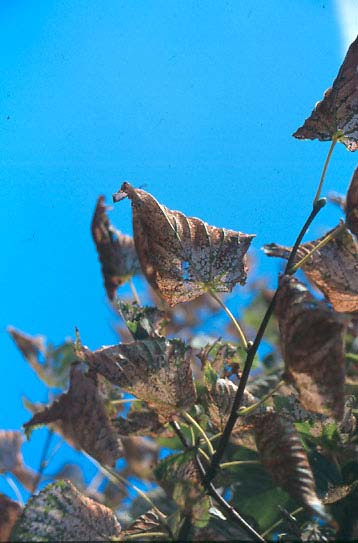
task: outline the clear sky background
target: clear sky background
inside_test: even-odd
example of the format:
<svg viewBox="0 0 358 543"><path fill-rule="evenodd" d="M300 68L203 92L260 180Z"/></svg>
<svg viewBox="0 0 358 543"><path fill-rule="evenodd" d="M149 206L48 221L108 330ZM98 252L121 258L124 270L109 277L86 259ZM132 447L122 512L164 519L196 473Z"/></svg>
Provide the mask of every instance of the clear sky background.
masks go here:
<svg viewBox="0 0 358 543"><path fill-rule="evenodd" d="M275 276L280 264L260 255L261 246L272 241L291 244L307 216L329 143L295 141L291 134L299 127L335 77L347 47L357 32L357 2L348 0L337 4L330 0L255 1L99 0L0 0L1 83L0 88L0 230L2 238L0 350L2 369L0 404L0 428L18 429L30 417L20 401L23 394L35 401L47 401L47 392L13 345L5 330L8 323L31 334L44 334L56 344L73 335L74 325L79 327L84 342L93 348L114 342L113 317L107 305L94 246L90 236L90 223L97 196L104 193L108 200L124 179L147 189L163 204L216 225L256 234L252 249L258 256L258 273ZM328 174L325 188L345 193L358 158L338 144ZM309 233L311 240L337 224L341 213L331 205L326 207ZM35 468L46 431L36 431L24 448L26 461ZM131 233L130 207L127 201L116 207L110 218L123 232ZM56 462L76 457L67 447Z"/></svg>

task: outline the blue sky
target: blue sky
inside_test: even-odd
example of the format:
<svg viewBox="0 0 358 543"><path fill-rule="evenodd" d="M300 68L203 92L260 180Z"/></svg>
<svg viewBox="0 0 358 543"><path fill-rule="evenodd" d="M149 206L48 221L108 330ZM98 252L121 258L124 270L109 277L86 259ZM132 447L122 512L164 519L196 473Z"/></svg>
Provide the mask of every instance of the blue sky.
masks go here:
<svg viewBox="0 0 358 543"><path fill-rule="evenodd" d="M19 428L29 417L21 402L22 394L39 401L47 400L47 392L18 353L5 331L9 323L32 334L43 334L56 343L73 334L74 326L78 326L85 343L94 348L115 341L112 315L106 303L98 262L90 235L90 220L98 194L105 194L108 200L124 179L137 186L144 185L161 203L212 224L257 234L252 247L259 260L258 274L275 274L279 264L258 255L263 244L273 241L290 244L307 216L329 144L298 141L291 137L336 75L352 31L347 25L358 9L348 0L338 9L333 1L293 0L289 2L238 0L227 1L105 0L54 1L3 0L0 4L0 42L2 83L0 89L0 185L2 249L0 345L3 371L0 416L0 428ZM328 173L326 187L345 193L357 159L339 144ZM341 213L327 205L308 235L313 238L337 223ZM110 218L124 232L131 233L129 203L117 206ZM35 467L45 433L39 430L25 447L26 461Z"/></svg>

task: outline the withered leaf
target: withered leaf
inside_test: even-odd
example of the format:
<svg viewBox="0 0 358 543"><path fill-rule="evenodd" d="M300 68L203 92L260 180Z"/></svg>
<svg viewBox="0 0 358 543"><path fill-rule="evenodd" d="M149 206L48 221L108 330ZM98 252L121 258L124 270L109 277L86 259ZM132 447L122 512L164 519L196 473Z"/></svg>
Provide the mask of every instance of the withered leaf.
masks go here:
<svg viewBox="0 0 358 543"><path fill-rule="evenodd" d="M190 361L190 351L181 340L168 340L162 338L137 341L132 343L102 348L92 352L87 349L83 348L83 359L87 364L111 382L144 401L161 416L166 420L176 413L189 408L195 403L196 395Z"/></svg>
<svg viewBox="0 0 358 543"><path fill-rule="evenodd" d="M31 492L37 477L36 473L25 465L21 451L21 446L23 442L23 436L19 431L5 430L0 430L0 473L11 472L23 485L27 489Z"/></svg>
<svg viewBox="0 0 358 543"><path fill-rule="evenodd" d="M344 412L344 391L345 369L344 346L344 325L340 316L329 308L324 302L316 301L304 285L295 278L287 275L280 278L276 309L279 321L283 357L285 362L285 376L297 389L303 407L314 412L325 414L340 419Z"/></svg>
<svg viewBox="0 0 358 543"><path fill-rule="evenodd" d="M118 299L117 307L118 311L122 317L126 324L134 339L138 340L152 338L163 337L163 329L166 322L165 317L165 313L156 307L144 307L140 306L136 303L125 303Z"/></svg>
<svg viewBox="0 0 358 543"><path fill-rule="evenodd" d="M271 475L275 483L280 486L299 502L307 508L312 514L316 514L324 518L327 517L322 504L317 496L313 474L303 447L292 423L273 411L268 410L266 413L262 413L254 418L255 435L257 447L262 463Z"/></svg>
<svg viewBox="0 0 358 543"><path fill-rule="evenodd" d="M9 541L11 532L17 519L21 513L22 509L20 505L3 494L0 493L0 541L5 543Z"/></svg>
<svg viewBox="0 0 358 543"><path fill-rule="evenodd" d="M302 267L307 276L312 283L323 292L336 311L341 312L353 312L358 311L358 246L357 241L347 228L343 228L343 230L334 238L321 248L316 251ZM289 247L273 244L264 245L264 251L269 256L281 257L288 259L291 250ZM313 249L323 238L323 237L314 241L305 243L300 246L297 252L295 263L301 259Z"/></svg>
<svg viewBox="0 0 358 543"><path fill-rule="evenodd" d="M31 420L24 425L25 430L37 425L48 424L54 424L54 428L73 446L78 449L83 449L101 463L112 466L118 458L122 456L122 444L111 422L98 388L97 377L93 372L83 373L79 363L74 363L71 369L69 390L42 411L35 413Z"/></svg>
<svg viewBox="0 0 358 543"><path fill-rule="evenodd" d="M115 202L128 195L132 203L134 239L142 270L150 284L170 306L193 299L212 289L221 292L230 292L236 283L245 284L247 274L246 253L254 236L211 226L197 218L187 217L180 212L170 210L159 203L148 193L139 189L135 189L128 183L123 183L121 189L114 197Z"/></svg>
<svg viewBox="0 0 358 543"><path fill-rule="evenodd" d="M235 396L238 388L236 384L229 379L225 378L219 378L208 394L208 411L211 423L219 430L223 431L231 412ZM248 407L255 404L257 401L249 392L245 390L243 400L242 407ZM234 427L233 434L242 431L247 421L239 417Z"/></svg>
<svg viewBox="0 0 358 543"><path fill-rule="evenodd" d="M115 229L110 223L107 214L103 196L98 198L91 226L92 236L95 243L102 268L102 273L107 294L110 301L114 298L117 287L122 285L132 276L140 273L140 266L135 249L133 239L129 236L123 234Z"/></svg>
<svg viewBox="0 0 358 543"><path fill-rule="evenodd" d="M46 384L51 387L62 388L66 386L68 381L70 364L76 359L74 349L73 342L67 341L56 348L52 344L46 345L44 336L31 336L9 326L8 331L24 357L40 379Z"/></svg>
<svg viewBox="0 0 358 543"><path fill-rule="evenodd" d="M123 436L149 436L156 437L164 432L166 434L172 435L173 433L164 428L163 423L158 415L154 410L150 409L142 402L133 402L130 409L125 418L121 417L117 418L114 422L115 427L118 429L118 433Z"/></svg>
<svg viewBox="0 0 358 543"><path fill-rule="evenodd" d="M346 202L346 209L345 207L346 215L346 223L348 227L354 234L358 235L358 169L357 167L352 177L350 185L347 193Z"/></svg>
<svg viewBox="0 0 358 543"><path fill-rule="evenodd" d="M38 494L30 498L23 513L16 524L12 536L12 541L104 541L121 537L121 527L113 512L108 508L80 493L70 481L59 481L49 485Z"/></svg>
<svg viewBox="0 0 358 543"><path fill-rule="evenodd" d="M338 133L340 141L351 151L356 151L358 147L358 36L351 45L335 80L332 87L325 92L323 100L317 103L309 118L305 121L304 125L295 132L293 136L299 139L317 139L321 141L326 141L330 140Z"/></svg>
<svg viewBox="0 0 358 543"><path fill-rule="evenodd" d="M163 520L159 516L154 508L149 510L141 515L121 534L122 540L126 541L126 539L129 535L131 541L142 541L141 534L145 533L148 534L151 532L158 533L158 532L165 533L167 532L167 527L163 524ZM146 536L145 541L151 541L150 536ZM158 541L157 537L153 535L154 541ZM170 539L169 532L168 534L168 542ZM138 539L134 538L135 535L138 535Z"/></svg>

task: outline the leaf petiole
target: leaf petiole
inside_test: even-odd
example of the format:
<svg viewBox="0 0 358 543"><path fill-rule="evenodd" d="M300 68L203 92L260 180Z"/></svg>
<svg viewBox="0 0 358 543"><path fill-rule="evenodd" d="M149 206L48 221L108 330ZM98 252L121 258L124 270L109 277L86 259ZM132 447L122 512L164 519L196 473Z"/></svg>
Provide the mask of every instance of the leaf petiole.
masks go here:
<svg viewBox="0 0 358 543"><path fill-rule="evenodd" d="M195 427L201 435L206 443L208 447L209 452L211 456L214 455L215 452L211 442L203 429L197 421L186 412L182 412L183 418L191 425Z"/></svg>
<svg viewBox="0 0 358 543"><path fill-rule="evenodd" d="M212 290L209 291L211 295L218 304L219 304L229 317L233 324L245 351L249 350L248 349L248 342L244 333L238 321L226 305L216 293Z"/></svg>

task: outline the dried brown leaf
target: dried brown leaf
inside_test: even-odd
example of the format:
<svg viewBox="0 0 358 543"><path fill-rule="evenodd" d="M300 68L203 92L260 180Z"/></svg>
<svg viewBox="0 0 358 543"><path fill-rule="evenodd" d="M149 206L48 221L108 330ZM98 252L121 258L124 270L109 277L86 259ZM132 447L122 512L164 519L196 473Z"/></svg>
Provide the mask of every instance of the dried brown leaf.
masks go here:
<svg viewBox="0 0 358 543"><path fill-rule="evenodd" d="M159 517L155 509L151 509L146 512L138 517L121 535L124 542L129 535L131 540L138 541L142 540L140 536L141 534L146 533L147 534L151 532L158 533L158 532L163 533L167 533L167 528L163 525L163 521ZM151 540L149 536L145 538L146 542ZM138 535L138 539L132 539L134 535ZM158 540L154 535L154 541ZM168 535L168 541L170 538L169 533Z"/></svg>
<svg viewBox="0 0 358 543"><path fill-rule="evenodd" d="M160 204L148 193L139 189L135 189L128 183L124 183L114 198L115 202L128 195L132 203L134 238L136 248L143 272L150 284L170 306L193 299L212 289L221 292L230 292L236 283L245 284L247 273L246 254L253 236L208 225L198 218L188 217L177 211L172 211Z"/></svg>
<svg viewBox="0 0 358 543"><path fill-rule="evenodd" d="M140 273L140 266L135 249L133 239L129 236L123 234L115 229L110 223L106 212L107 208L104 203L104 196L98 198L91 226L92 236L95 243L102 268L102 273L107 294L110 301L114 298L117 287L122 285L132 276Z"/></svg>
<svg viewBox="0 0 358 543"><path fill-rule="evenodd" d="M271 475L275 483L280 486L305 507L313 514L317 514L322 517L327 517L323 505L317 496L313 474L303 447L292 423L271 410L257 416L254 420L256 444L262 463Z"/></svg>
<svg viewBox="0 0 358 543"><path fill-rule="evenodd" d="M309 118L305 121L304 125L295 132L293 136L299 139L318 139L321 141L326 141L330 140L338 133L340 136L339 140L351 151L356 151L358 147L358 36L350 47L343 62L332 87L325 92L323 100L317 103Z"/></svg>
<svg viewBox="0 0 358 543"><path fill-rule="evenodd" d="M148 436L157 437L159 434L172 435L170 431L164 427L164 421L160 419L157 413L140 402L139 408L138 406L138 402L134 402L126 416L126 418L120 417L114 421L114 423L120 435L125 436Z"/></svg>
<svg viewBox="0 0 358 543"><path fill-rule="evenodd" d="M166 420L181 410L190 408L195 402L196 394L190 362L190 351L181 340L169 340L163 339L151 339L109 347L104 347L93 352L83 348L83 359L91 367L111 382L144 401L161 416Z"/></svg>
<svg viewBox="0 0 358 543"><path fill-rule="evenodd" d="M219 378L216 382L213 388L209 391L208 398L208 411L211 423L220 431L223 431L230 415L238 387L237 385L227 378ZM249 392L245 390L243 400L242 407L248 407L255 404L257 401ZM239 417L234 427L233 434L238 433L244 429L247 421L242 419Z"/></svg>
<svg viewBox="0 0 358 543"><path fill-rule="evenodd" d="M22 510L21 506L16 502L10 499L5 495L0 493L0 542L8 542L10 539L10 535L17 519L20 515Z"/></svg>
<svg viewBox="0 0 358 543"><path fill-rule="evenodd" d="M346 215L346 223L348 227L354 234L358 235L358 169L357 167L352 177L350 185L347 193L346 202L346 209L345 207Z"/></svg>
<svg viewBox="0 0 358 543"><path fill-rule="evenodd" d="M25 465L22 454L20 449L23 442L23 436L19 431L5 430L0 430L0 473L10 472L31 492L37 477L36 473Z"/></svg>
<svg viewBox="0 0 358 543"><path fill-rule="evenodd" d="M312 283L323 292L336 311L341 312L354 312L358 311L358 246L357 241L348 229L344 228L335 238L331 240L324 246L316 251L302 267L307 276ZM279 257L288 259L291 250L289 247L273 244L264 245L264 252L269 256ZM299 246L294 264L296 263L311 251L326 235L314 241L305 243Z"/></svg>
<svg viewBox="0 0 358 543"><path fill-rule="evenodd" d="M279 321L283 356L285 363L286 378L297 388L303 407L314 412L325 414L340 419L344 412L344 391L345 369L344 344L344 325L340 316L329 308L324 302L316 301L304 285L292 276L283 276L280 280L276 309Z"/></svg>
<svg viewBox="0 0 358 543"><path fill-rule="evenodd" d="M97 377L93 372L83 373L79 363L74 363L71 369L69 390L42 411L35 413L31 420L23 426L27 429L35 425L48 424L54 424L54 428L73 446L78 449L83 449L101 463L112 466L118 458L122 456L122 444L110 420L105 406L98 389Z"/></svg>
<svg viewBox="0 0 358 543"><path fill-rule="evenodd" d="M12 541L105 541L121 537L121 527L113 512L108 508L80 493L70 481L59 481L49 485L38 494L30 498L23 513L16 524L12 536Z"/></svg>

